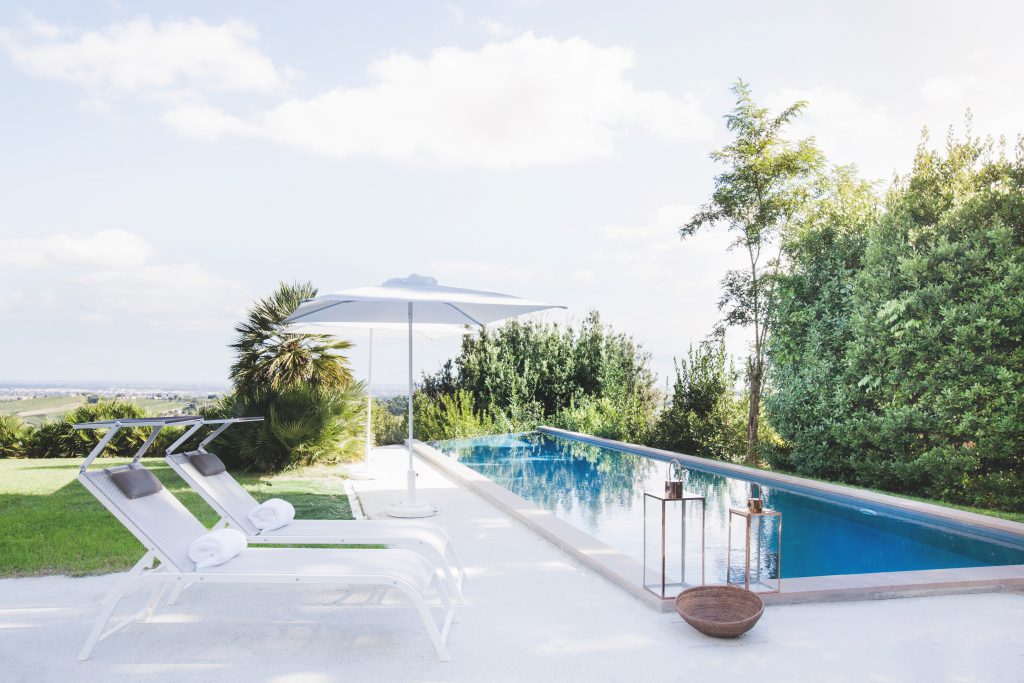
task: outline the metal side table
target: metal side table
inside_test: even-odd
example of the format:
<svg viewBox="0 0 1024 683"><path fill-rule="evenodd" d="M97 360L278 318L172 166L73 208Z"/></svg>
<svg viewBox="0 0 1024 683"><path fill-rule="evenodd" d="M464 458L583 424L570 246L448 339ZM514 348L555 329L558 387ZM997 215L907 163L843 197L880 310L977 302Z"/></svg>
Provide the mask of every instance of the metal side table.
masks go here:
<svg viewBox="0 0 1024 683"><path fill-rule="evenodd" d="M726 561L726 583L732 583L730 573L732 565L732 526L733 516L739 516L745 518L745 529L744 548L745 552L744 567L744 588L750 590L750 575L751 547L750 538L751 524L754 519L759 521L769 518L777 518L776 528L778 553L776 569L777 573L776 588L767 592L781 592L781 551L782 513L772 510L765 509L759 512L753 512L746 508L730 508L729 513L727 556ZM760 584L760 570L761 540L759 532L757 539L756 564L757 570L756 582Z"/></svg>
<svg viewBox="0 0 1024 683"><path fill-rule="evenodd" d="M643 588L663 599L674 598L679 592L668 594L671 587L678 586L680 590L686 586L686 503L700 501L701 505L701 586L705 581L705 535L706 501L704 496L683 493L682 497L669 497L662 494L645 492L643 502L644 507L643 514L644 537L643 542ZM668 503L679 503L680 517L680 582L669 582L666 577L667 507ZM649 568L647 562L648 536L647 509L650 502L660 509L658 572L653 575L655 582L648 582Z"/></svg>

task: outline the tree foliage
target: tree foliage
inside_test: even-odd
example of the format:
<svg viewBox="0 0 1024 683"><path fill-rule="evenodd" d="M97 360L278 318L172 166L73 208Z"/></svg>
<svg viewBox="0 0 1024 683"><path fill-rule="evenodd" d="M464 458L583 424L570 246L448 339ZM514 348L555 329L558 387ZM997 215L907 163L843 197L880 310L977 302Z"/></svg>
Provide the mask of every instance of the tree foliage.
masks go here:
<svg viewBox="0 0 1024 683"><path fill-rule="evenodd" d="M352 383L353 379L347 360L341 353L351 348L352 342L325 335L287 333L282 323L304 300L314 298L318 290L309 282L281 283L270 296L256 301L248 311L246 319L236 326L237 339L231 346L238 354L229 372L236 392L250 397L267 390L286 390L306 384L327 389L341 389Z"/></svg>
<svg viewBox="0 0 1024 683"><path fill-rule="evenodd" d="M770 389L765 398L767 417L785 442L784 448L766 448L767 460L775 467L823 478L853 479L844 425L854 396L847 380L847 348L853 340L854 283L862 267L869 229L879 218L879 202L870 185L857 179L854 167L842 167L817 179L813 200L784 238L789 268L779 277L768 350L771 363L768 376Z"/></svg>
<svg viewBox="0 0 1024 683"><path fill-rule="evenodd" d="M385 399L374 399L371 415L371 427L373 443L379 446L398 444L402 443L408 437L407 416L407 410L408 402L406 397L398 396Z"/></svg>
<svg viewBox="0 0 1024 683"><path fill-rule="evenodd" d="M894 183L877 218L853 202L831 202L834 221L819 215L797 239L792 270L780 290L777 327L772 345L775 385L770 409L774 423L791 448L773 455L776 464L805 473L962 503L1024 510L1024 204L1024 161L995 154L992 143L970 137L961 141L950 137L943 153L920 146L910 174Z"/></svg>
<svg viewBox="0 0 1024 683"><path fill-rule="evenodd" d="M531 429L544 420L569 427L575 426L642 443L654 422L657 406L654 375L649 368L649 356L629 337L604 325L594 310L576 327L538 321L512 320L493 330L486 329L464 338L459 355L434 374L423 377L423 394L433 402L449 396L447 414L468 427L470 414L478 416L475 431L488 422L501 431L520 431ZM424 438L439 438L424 430Z"/></svg>
<svg viewBox="0 0 1024 683"><path fill-rule="evenodd" d="M725 326L751 327L753 335L752 346L747 368L749 402L747 426L747 461L756 462L762 388L774 281L781 265L781 233L807 203L810 181L823 163L823 156L811 138L791 142L784 137L785 130L807 105L800 100L774 115L754 102L749 85L740 80L731 88L737 99L734 109L725 117L728 130L735 135L733 141L710 155L711 159L728 167L716 177L711 199L678 231L684 240L706 226L723 225L733 236L731 247L745 252L749 266L728 272L722 282L723 292L719 304Z"/></svg>
<svg viewBox="0 0 1024 683"><path fill-rule="evenodd" d="M653 443L656 447L687 454L729 460L741 458L746 449L746 396L738 395L739 375L726 354L724 342L707 341L694 348L690 347L687 357L676 363L676 375L669 403L661 414Z"/></svg>
<svg viewBox="0 0 1024 683"><path fill-rule="evenodd" d="M318 290L308 283L281 284L271 295L254 303L245 320L236 327L238 337L232 346L238 355L230 371L234 390L211 411L218 416L262 415L264 422L228 430L218 442L218 452L230 465L258 471L275 471L289 466L354 458L361 450L365 414L363 385L354 382L347 360L341 353L351 347L351 342L324 335L290 333L282 323L303 300L315 297Z"/></svg>

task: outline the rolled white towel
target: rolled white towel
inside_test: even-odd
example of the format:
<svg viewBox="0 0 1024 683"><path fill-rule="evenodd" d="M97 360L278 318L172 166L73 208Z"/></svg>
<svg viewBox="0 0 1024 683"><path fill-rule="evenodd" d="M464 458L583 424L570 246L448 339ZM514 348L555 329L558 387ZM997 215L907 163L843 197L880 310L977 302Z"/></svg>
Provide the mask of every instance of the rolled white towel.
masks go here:
<svg viewBox="0 0 1024 683"><path fill-rule="evenodd" d="M246 549L247 543L245 535L234 529L226 528L214 531L199 537L190 544L188 552L190 559L195 563L197 570L224 564Z"/></svg>
<svg viewBox="0 0 1024 683"><path fill-rule="evenodd" d="M281 499L274 498L268 500L252 509L248 514L249 519L260 531L270 531L283 527L291 522L295 516L294 507L289 503Z"/></svg>

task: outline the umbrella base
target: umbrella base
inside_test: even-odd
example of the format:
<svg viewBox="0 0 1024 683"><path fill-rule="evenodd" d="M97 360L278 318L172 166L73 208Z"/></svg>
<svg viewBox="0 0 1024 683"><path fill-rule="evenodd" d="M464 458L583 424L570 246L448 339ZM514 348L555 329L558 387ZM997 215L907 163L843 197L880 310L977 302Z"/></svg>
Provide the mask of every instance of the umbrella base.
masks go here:
<svg viewBox="0 0 1024 683"><path fill-rule="evenodd" d="M437 509L430 503L402 503L394 505L387 510L386 515L398 518L420 518L432 516L437 513Z"/></svg>

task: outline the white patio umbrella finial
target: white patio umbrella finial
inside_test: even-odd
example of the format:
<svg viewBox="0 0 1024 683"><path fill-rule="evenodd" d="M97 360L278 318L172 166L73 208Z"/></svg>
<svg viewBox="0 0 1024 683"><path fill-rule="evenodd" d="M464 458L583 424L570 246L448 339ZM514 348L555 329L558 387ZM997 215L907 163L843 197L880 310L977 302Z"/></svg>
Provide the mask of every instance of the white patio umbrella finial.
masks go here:
<svg viewBox="0 0 1024 683"><path fill-rule="evenodd" d="M416 495L413 438L414 433L413 412L413 332L415 324L433 328L449 328L463 329L466 325L479 326L541 310L565 307L491 292L440 286L435 278L414 273L404 278L389 279L381 286L357 288L320 296L302 303L284 322L297 329L313 326L343 326L355 325L366 328L393 327L397 322L407 325L409 358L408 377L409 424L407 491L405 500L389 509L388 514L395 517L426 517L437 513L432 504L417 502Z"/></svg>

